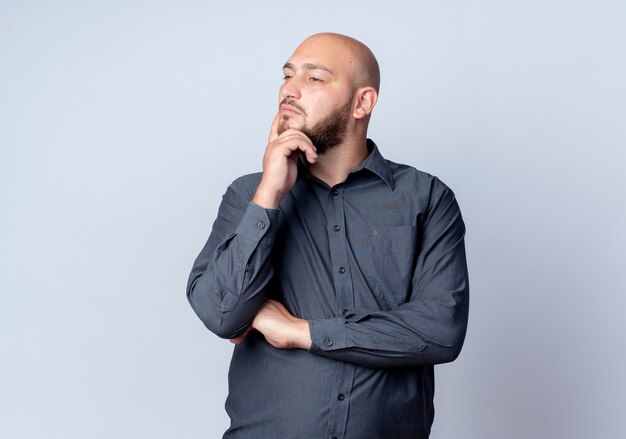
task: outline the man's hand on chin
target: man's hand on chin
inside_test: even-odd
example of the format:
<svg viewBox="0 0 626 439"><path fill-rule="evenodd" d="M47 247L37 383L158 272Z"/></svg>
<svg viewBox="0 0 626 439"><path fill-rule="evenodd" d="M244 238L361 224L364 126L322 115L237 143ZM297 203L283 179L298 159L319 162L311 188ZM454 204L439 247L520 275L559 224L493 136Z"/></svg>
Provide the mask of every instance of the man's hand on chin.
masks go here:
<svg viewBox="0 0 626 439"><path fill-rule="evenodd" d="M293 349L297 348L302 349L309 350L311 346L311 342L309 325L307 320L294 317L281 303L271 299L266 299L257 312L250 328L241 336L235 339L229 340L235 344L239 344L245 339L250 329L254 329L262 333L267 341L274 347L282 349Z"/></svg>

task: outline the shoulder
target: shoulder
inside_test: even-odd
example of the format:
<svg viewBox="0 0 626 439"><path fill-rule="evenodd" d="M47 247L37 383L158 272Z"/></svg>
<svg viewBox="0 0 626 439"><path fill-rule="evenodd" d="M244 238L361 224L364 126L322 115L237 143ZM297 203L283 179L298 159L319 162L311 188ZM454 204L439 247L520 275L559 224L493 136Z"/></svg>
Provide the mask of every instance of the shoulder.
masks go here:
<svg viewBox="0 0 626 439"><path fill-rule="evenodd" d="M415 200L421 215L422 227L433 226L437 224L455 224L456 229L464 233L465 228L458 203L454 192L442 181L438 177L405 164L400 164L388 161L390 168L393 172L395 185L395 190L410 193L409 198Z"/></svg>
<svg viewBox="0 0 626 439"><path fill-rule="evenodd" d="M395 190L411 192L426 200L432 200L440 198L443 196L449 196L454 197L452 190L440 179L436 176L424 171L418 169L410 165L398 163L385 159L390 169L394 179Z"/></svg>
<svg viewBox="0 0 626 439"><path fill-rule="evenodd" d="M231 183L228 188L227 193L232 191L242 205L247 205L252 199L261 180L262 176L262 172L257 172L240 176Z"/></svg>

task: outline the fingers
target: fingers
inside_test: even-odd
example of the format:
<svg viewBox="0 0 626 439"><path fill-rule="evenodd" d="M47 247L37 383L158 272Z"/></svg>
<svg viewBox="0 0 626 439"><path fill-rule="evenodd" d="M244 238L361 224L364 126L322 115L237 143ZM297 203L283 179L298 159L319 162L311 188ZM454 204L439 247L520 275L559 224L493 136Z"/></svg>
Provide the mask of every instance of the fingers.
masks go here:
<svg viewBox="0 0 626 439"><path fill-rule="evenodd" d="M268 143L272 143L279 136L278 131L281 119L281 115L279 111L274 118L271 126Z"/></svg>
<svg viewBox="0 0 626 439"><path fill-rule="evenodd" d="M298 150L303 152L310 163L315 163L318 157L316 148L307 136L299 130L293 129L288 129L279 136L274 142L276 146L282 149L285 156L290 156L293 152Z"/></svg>
<svg viewBox="0 0 626 439"><path fill-rule="evenodd" d="M291 128L286 130L279 135L278 132L282 117L282 116L279 111L275 116L272 123L268 140L268 144L271 144L280 139L282 145L285 145L285 141L291 142L287 145L290 151L292 152L298 149L305 153L307 159L310 163L314 163L317 157L316 149L315 147L307 136L299 130ZM295 141L302 140L302 142L290 143L295 140Z"/></svg>
<svg viewBox="0 0 626 439"><path fill-rule="evenodd" d="M298 175L297 166L300 156L305 156L301 159L312 164L316 162L318 157L316 149L310 139L303 133L296 129L287 129L278 136L278 131L281 120L281 115L277 114L274 119L270 133L270 142L267 146L263 158L263 177L253 197L253 201L262 207L274 209L278 207L282 199L294 185Z"/></svg>
<svg viewBox="0 0 626 439"><path fill-rule="evenodd" d="M263 325L263 321L267 321L268 317L272 318L271 317L273 308L277 302L269 298L265 298L263 302L259 308L251 325L251 329L260 330L259 325Z"/></svg>

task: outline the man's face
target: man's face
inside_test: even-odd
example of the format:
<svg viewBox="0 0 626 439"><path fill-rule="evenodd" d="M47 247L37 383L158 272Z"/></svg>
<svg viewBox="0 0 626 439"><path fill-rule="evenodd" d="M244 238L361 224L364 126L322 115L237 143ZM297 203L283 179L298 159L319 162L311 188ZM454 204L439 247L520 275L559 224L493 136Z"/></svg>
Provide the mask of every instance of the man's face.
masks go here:
<svg viewBox="0 0 626 439"><path fill-rule="evenodd" d="M284 84L280 87L279 101L281 120L278 130L279 134L290 128L298 129L310 138L320 154L342 142L351 118L353 86L351 74L346 67L346 60L341 58L340 51L330 49L322 43L304 42L294 53L284 67Z"/></svg>

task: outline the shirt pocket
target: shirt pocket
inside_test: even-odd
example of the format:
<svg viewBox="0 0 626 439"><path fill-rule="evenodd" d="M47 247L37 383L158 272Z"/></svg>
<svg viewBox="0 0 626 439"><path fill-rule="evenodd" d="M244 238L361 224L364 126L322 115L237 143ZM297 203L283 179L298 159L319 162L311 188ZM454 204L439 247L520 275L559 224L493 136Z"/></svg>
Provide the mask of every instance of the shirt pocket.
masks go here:
<svg viewBox="0 0 626 439"><path fill-rule="evenodd" d="M410 296L410 292L417 251L417 226L396 226L382 225L380 226L368 226L367 232L370 245L370 251L365 261L367 277L378 296L382 296L390 306L395 307L407 301Z"/></svg>

